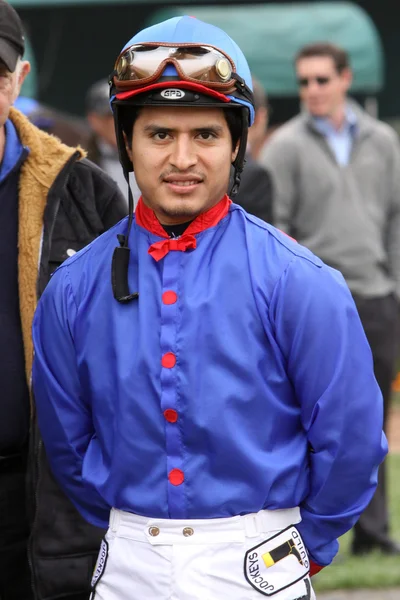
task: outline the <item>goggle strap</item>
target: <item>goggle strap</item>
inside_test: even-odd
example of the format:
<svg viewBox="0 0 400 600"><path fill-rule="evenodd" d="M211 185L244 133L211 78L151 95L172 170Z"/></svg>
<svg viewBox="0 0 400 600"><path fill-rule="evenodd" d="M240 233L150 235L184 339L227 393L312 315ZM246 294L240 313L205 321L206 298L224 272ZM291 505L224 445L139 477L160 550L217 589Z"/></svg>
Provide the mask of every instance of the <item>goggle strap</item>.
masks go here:
<svg viewBox="0 0 400 600"><path fill-rule="evenodd" d="M232 75L232 79L235 79L237 82L236 86L237 88L245 98L247 100L252 104L253 102L253 93L250 89L246 84L242 77L240 77L237 73L233 72Z"/></svg>
<svg viewBox="0 0 400 600"><path fill-rule="evenodd" d="M110 87L115 84L113 84L114 77L117 77L117 71L114 69L111 73L108 78L108 82L110 86Z"/></svg>

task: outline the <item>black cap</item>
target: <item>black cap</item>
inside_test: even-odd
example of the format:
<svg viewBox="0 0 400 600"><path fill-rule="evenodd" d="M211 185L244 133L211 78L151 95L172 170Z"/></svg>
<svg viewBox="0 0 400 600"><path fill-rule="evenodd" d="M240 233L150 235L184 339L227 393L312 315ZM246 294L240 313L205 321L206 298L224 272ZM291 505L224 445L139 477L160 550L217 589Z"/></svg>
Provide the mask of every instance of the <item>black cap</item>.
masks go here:
<svg viewBox="0 0 400 600"><path fill-rule="evenodd" d="M102 116L112 115L109 96L110 96L110 87L107 79L103 79L98 81L91 86L87 92L85 101L86 111L88 113L92 112Z"/></svg>
<svg viewBox="0 0 400 600"><path fill-rule="evenodd" d="M19 57L23 56L25 48L24 32L21 21L16 11L5 0L0 0L0 59L6 66L10 72L14 72Z"/></svg>

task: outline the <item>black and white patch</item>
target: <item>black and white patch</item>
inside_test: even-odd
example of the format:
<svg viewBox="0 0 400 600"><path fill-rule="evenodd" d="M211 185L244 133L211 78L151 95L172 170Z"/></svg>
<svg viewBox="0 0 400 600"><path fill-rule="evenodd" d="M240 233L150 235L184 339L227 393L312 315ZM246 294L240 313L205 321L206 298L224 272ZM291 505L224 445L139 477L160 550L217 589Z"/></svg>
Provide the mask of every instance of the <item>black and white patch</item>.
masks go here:
<svg viewBox="0 0 400 600"><path fill-rule="evenodd" d="M104 538L101 543L100 549L91 582L91 587L93 591L101 578L104 573L107 562L109 548L108 543Z"/></svg>
<svg viewBox="0 0 400 600"><path fill-rule="evenodd" d="M307 552L302 539L296 527L292 526L273 536L247 551L244 560L244 570L245 578L251 586L263 595L270 597L306 578L309 571L309 561Z"/></svg>
<svg viewBox="0 0 400 600"><path fill-rule="evenodd" d="M305 579L304 581L306 589L306 594L300 597L295 599L296 600L311 600L311 586L310 581L309 579Z"/></svg>
<svg viewBox="0 0 400 600"><path fill-rule="evenodd" d="M169 88L161 91L160 93L163 98L171 100L179 100L184 98L186 94L184 90L173 88Z"/></svg>

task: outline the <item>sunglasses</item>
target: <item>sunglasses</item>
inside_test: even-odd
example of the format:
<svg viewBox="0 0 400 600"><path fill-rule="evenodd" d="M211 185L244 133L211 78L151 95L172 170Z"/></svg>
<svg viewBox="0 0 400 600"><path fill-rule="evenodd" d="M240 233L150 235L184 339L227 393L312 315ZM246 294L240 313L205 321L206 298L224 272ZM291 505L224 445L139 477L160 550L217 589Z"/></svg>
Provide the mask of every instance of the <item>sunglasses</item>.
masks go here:
<svg viewBox="0 0 400 600"><path fill-rule="evenodd" d="M307 78L300 78L296 81L298 82L298 86L303 88L307 88L312 81L316 82L319 86L323 86L327 84L331 81L331 77L321 76L315 76L317 77Z"/></svg>
<svg viewBox="0 0 400 600"><path fill-rule="evenodd" d="M224 91L235 89L237 81L235 65L230 57L218 49L211 46L201 46L194 44L171 45L166 43L148 43L134 45L124 50L115 62L113 82L117 90L121 91L139 86L144 86L156 81L161 75L168 63L174 65L181 79L192 82L200 83L214 89Z"/></svg>

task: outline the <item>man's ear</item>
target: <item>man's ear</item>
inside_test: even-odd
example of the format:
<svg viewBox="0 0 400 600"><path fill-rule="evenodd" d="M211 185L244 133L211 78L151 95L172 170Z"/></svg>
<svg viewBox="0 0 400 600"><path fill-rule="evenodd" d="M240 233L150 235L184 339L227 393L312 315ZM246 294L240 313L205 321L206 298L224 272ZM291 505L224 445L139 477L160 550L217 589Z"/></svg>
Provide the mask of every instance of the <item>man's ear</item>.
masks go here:
<svg viewBox="0 0 400 600"><path fill-rule="evenodd" d="M19 96L21 88L25 80L31 69L31 65L30 65L29 61L21 61L17 67L18 71L17 72L17 81L15 99Z"/></svg>
<svg viewBox="0 0 400 600"><path fill-rule="evenodd" d="M127 136L126 135L124 131L123 133L124 141L126 150L129 158L132 163L132 149L128 142Z"/></svg>
<svg viewBox="0 0 400 600"><path fill-rule="evenodd" d="M346 91L350 88L353 80L353 74L350 68L347 68L343 70L341 74L341 78L344 84L344 87Z"/></svg>
<svg viewBox="0 0 400 600"><path fill-rule="evenodd" d="M238 140L234 151L232 153L232 157L231 162L233 163L235 160L237 156L239 150L240 144L240 140Z"/></svg>

